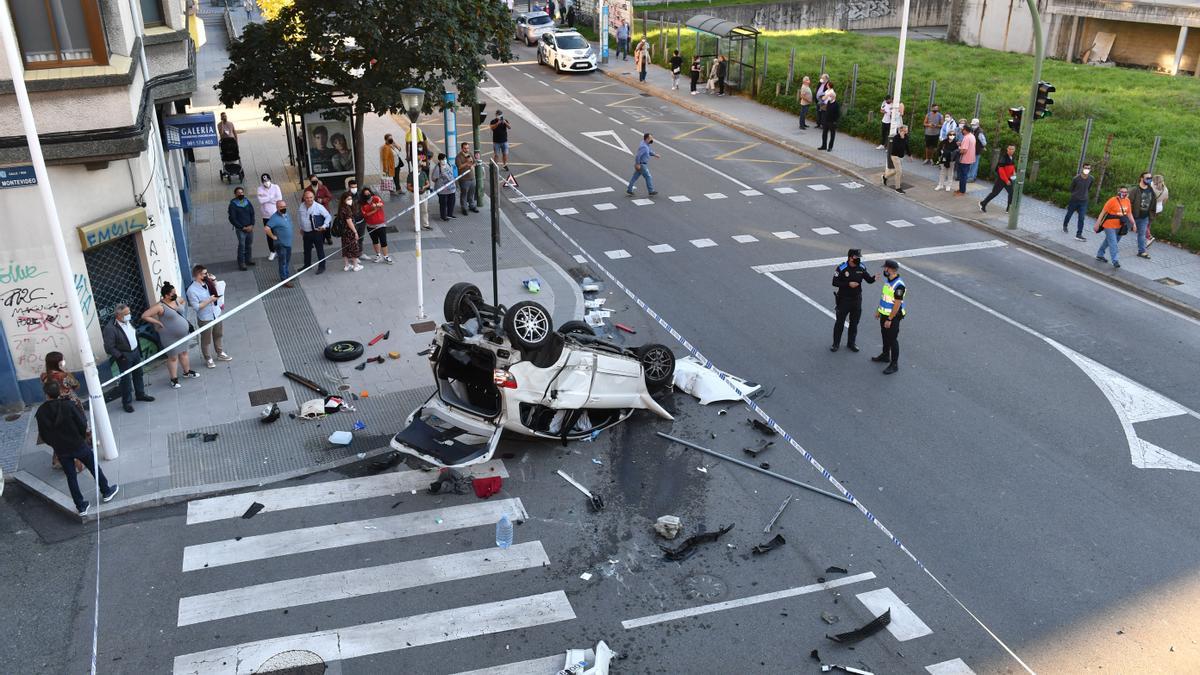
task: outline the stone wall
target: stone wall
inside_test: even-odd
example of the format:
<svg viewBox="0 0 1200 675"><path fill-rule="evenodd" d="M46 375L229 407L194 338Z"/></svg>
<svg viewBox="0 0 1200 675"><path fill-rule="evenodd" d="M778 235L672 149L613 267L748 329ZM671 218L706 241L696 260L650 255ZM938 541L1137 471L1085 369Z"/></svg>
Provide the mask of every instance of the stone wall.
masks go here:
<svg viewBox="0 0 1200 675"><path fill-rule="evenodd" d="M891 28L900 28L903 0L799 0L794 2L785 2L739 5L651 13L650 19L684 23L696 14L707 14L763 30L792 30L822 28L849 30ZM949 21L950 3L945 0L911 0L909 23L913 27L946 25Z"/></svg>

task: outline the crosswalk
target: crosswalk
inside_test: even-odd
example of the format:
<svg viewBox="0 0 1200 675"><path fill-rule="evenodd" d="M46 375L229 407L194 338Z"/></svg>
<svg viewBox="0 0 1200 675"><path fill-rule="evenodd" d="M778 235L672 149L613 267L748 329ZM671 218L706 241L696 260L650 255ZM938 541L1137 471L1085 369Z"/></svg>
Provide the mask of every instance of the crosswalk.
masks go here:
<svg viewBox="0 0 1200 675"><path fill-rule="evenodd" d="M572 620L577 618L564 589L540 588L519 597L480 598L476 605L434 600L451 606L421 606L422 612L405 614L331 628L289 622L288 610L295 616L305 608L323 603L345 603L386 593L496 579L553 565L541 540L521 541L504 550L491 545L407 560L374 560L404 551L420 551L438 536L481 530L489 536L502 514L519 523L529 519L523 501L516 497L480 501L470 495L427 502L434 508L348 521L337 519L330 508L371 499L405 496L430 484L431 474L419 471L404 471L271 489L191 501L186 523L200 535L182 550L181 574L207 592L179 597L176 625L178 631L205 625L201 640L186 642L202 649L175 657L172 670L177 675L253 674L289 653L304 653L327 663L394 652ZM219 643L226 622L270 615L272 620L259 623L280 634L240 643ZM497 664L480 672L506 672L505 668L539 666L523 672L556 672L564 663L560 654L521 664ZM373 565L353 566L344 561L361 559L347 553L348 547L383 543L385 554L372 553ZM257 504L254 535L230 537L249 508ZM502 461L496 460L470 468L472 475L509 475ZM297 574L306 557L332 551L334 558L323 558L316 574ZM221 587L221 580L254 578L263 582ZM238 575L206 576L236 564ZM307 526L274 528L274 524L300 519ZM485 585L503 589L502 581Z"/></svg>

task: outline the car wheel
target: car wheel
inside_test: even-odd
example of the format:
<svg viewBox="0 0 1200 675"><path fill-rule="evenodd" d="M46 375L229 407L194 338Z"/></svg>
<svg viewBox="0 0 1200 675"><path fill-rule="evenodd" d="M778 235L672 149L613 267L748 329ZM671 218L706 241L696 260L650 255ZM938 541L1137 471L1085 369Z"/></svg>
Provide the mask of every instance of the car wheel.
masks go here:
<svg viewBox="0 0 1200 675"><path fill-rule="evenodd" d="M468 282L460 282L455 284L450 288L445 297L443 310L446 321L450 323L461 323L475 317L469 304L480 305L484 300L478 287Z"/></svg>
<svg viewBox="0 0 1200 675"><path fill-rule="evenodd" d="M538 65L545 65L545 61L541 50L539 49L537 53L537 59Z"/></svg>
<svg viewBox="0 0 1200 675"><path fill-rule="evenodd" d="M560 62L556 59L554 64L554 68L556 73L561 74L562 70Z"/></svg>
<svg viewBox="0 0 1200 675"><path fill-rule="evenodd" d="M584 321L573 320L564 323L557 328L557 332L563 335L579 335L596 336L594 329Z"/></svg>
<svg viewBox="0 0 1200 675"><path fill-rule="evenodd" d="M551 316L543 306L533 301L522 301L507 310L504 317L504 328L507 336L520 350L530 350L539 348L545 344L553 332Z"/></svg>
<svg viewBox="0 0 1200 675"><path fill-rule="evenodd" d="M651 388L663 388L672 382L675 368L675 358L672 350L663 344L651 343L638 348L637 352L647 386Z"/></svg>
<svg viewBox="0 0 1200 675"><path fill-rule="evenodd" d="M365 349L362 343L356 341L346 340L338 341L326 346L324 350L324 356L329 360L336 362L345 362L354 360L363 356Z"/></svg>

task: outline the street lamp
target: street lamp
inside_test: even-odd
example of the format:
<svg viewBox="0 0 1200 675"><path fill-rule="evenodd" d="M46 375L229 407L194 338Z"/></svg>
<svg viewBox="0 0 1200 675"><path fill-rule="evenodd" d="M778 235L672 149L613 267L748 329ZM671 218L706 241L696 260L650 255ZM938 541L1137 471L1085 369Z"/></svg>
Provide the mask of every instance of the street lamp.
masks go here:
<svg viewBox="0 0 1200 675"><path fill-rule="evenodd" d="M424 104L425 92L419 88L405 88L400 92L401 102L405 112L410 121L411 129L411 151L410 168L413 178L412 192L414 203L413 215L414 219L415 245L415 255L417 267L418 320L425 319L423 300L423 279L420 218L421 200L419 164L417 144L419 134L417 122Z"/></svg>

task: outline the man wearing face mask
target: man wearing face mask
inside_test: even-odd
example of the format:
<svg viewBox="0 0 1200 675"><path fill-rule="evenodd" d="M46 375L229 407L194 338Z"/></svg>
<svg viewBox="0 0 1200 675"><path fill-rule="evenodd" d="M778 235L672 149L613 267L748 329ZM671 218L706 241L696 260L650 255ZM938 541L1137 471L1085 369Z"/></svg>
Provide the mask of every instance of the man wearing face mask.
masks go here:
<svg viewBox="0 0 1200 675"><path fill-rule="evenodd" d="M281 198L276 204L275 212L268 221L266 227L267 236L274 241L278 260L278 268L281 280L286 280L290 275L290 258L293 240L293 232L291 220L287 215L287 205ZM292 282L286 282L283 287L293 288Z"/></svg>
<svg viewBox="0 0 1200 675"><path fill-rule="evenodd" d="M332 216L324 206L316 202L313 189L305 189L302 195L302 202L299 208L299 217L298 222L302 234L304 267L306 268L312 264L312 255L314 248L319 262L315 274L319 275L324 273L326 265L324 260L325 256L324 244L328 235L333 222Z"/></svg>
<svg viewBox="0 0 1200 675"><path fill-rule="evenodd" d="M237 252L238 269L243 271L256 264L252 259L253 231L255 216L253 206L245 196L245 190L239 185L234 191L234 196L227 207L228 219L233 228L238 241Z"/></svg>
<svg viewBox="0 0 1200 675"><path fill-rule="evenodd" d="M876 279L861 262L861 249L849 249L847 261L842 263L835 269L832 284L836 289L835 296L836 313L832 344L829 350L836 352L839 348L844 324L849 318L849 327L847 339L847 348L853 352L860 351L856 344L858 324L861 316L862 282L873 284Z"/></svg>
<svg viewBox="0 0 1200 675"><path fill-rule="evenodd" d="M105 351L116 364L119 370L123 372L139 364L142 360L139 341L133 326L130 308L125 304L119 304L115 307L113 319L101 329ZM123 409L128 413L135 412L132 403L135 397L139 401L150 402L156 400L145 393L142 368L138 368L131 373L125 375L121 378L120 386Z"/></svg>
<svg viewBox="0 0 1200 675"><path fill-rule="evenodd" d="M1077 216L1076 239L1080 241L1086 241L1083 235L1084 219L1086 215L1090 191L1095 179L1090 175L1091 169L1090 163L1084 163L1079 173L1072 179L1069 202L1062 226L1063 232L1068 232L1070 218L1073 214Z"/></svg>
<svg viewBox="0 0 1200 675"><path fill-rule="evenodd" d="M906 285L899 275L899 264L894 260L889 259L884 261L883 270L884 278L880 303L877 313L880 322L882 339L882 351L880 355L871 358L874 362L890 362L882 374L892 374L898 371L899 344L898 337L901 320L906 316L905 299Z"/></svg>
<svg viewBox="0 0 1200 675"><path fill-rule="evenodd" d="M1137 229L1136 238L1138 249L1137 256L1146 259L1150 258L1147 249L1150 236L1150 224L1155 214L1158 195L1155 191L1152 184L1153 176L1150 172L1143 172L1139 184L1132 190L1130 199L1133 219Z"/></svg>

